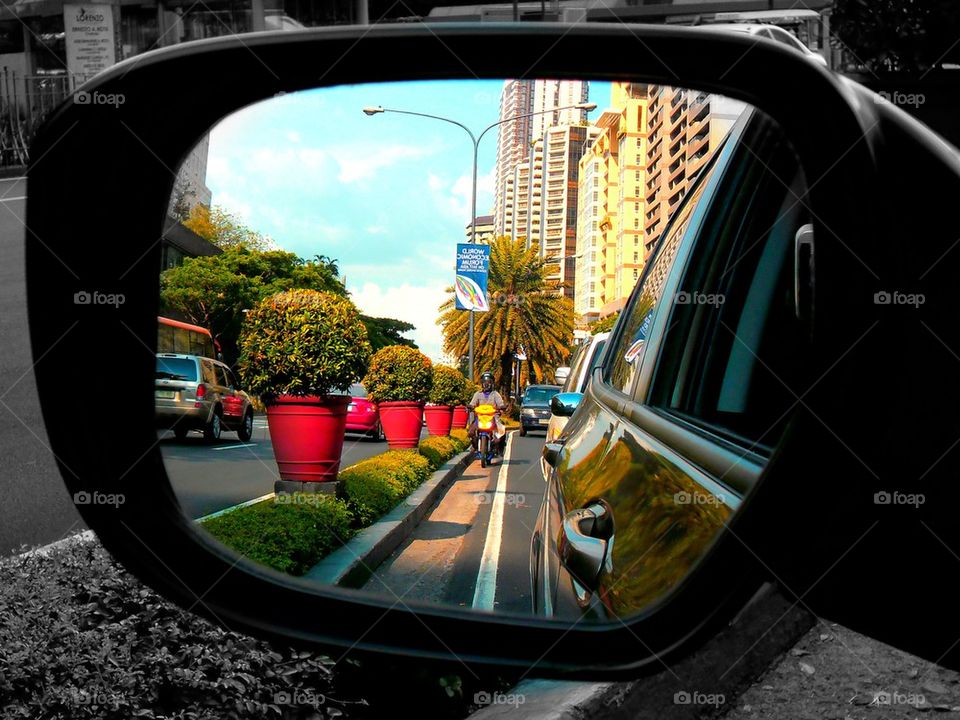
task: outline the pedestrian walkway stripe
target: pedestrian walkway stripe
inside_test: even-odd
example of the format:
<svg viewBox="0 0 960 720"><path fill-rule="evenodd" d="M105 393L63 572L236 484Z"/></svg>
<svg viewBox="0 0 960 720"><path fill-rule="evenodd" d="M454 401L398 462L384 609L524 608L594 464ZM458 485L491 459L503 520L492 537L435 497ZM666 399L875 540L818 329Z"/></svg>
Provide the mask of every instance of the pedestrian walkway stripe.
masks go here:
<svg viewBox="0 0 960 720"><path fill-rule="evenodd" d="M494 611L499 558L503 533L503 518L507 485L508 468L511 455L514 433L509 433L504 454L499 470L496 490L494 496L480 567L477 578L472 606L474 609Z"/></svg>

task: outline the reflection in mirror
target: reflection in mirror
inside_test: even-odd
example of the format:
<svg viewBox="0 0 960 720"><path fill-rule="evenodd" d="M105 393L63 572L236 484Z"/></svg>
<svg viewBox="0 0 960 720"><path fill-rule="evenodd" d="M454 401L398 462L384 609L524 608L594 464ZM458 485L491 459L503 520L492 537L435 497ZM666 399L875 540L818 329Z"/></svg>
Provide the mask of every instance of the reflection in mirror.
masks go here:
<svg viewBox="0 0 960 720"><path fill-rule="evenodd" d="M422 601L475 610L601 621L638 613L669 594L706 554L748 491L749 467L714 473L612 410L595 392L618 393L625 403L651 404L677 425L710 428L702 437L745 446L744 463L762 467L764 453L776 444L784 395L767 374L792 377L790 352L800 357L791 297L791 240L804 217L800 167L772 120L739 102L702 92L631 82L509 80L426 82L334 87L282 95L243 109L219 122L183 163L173 190L163 256L155 386L158 441L172 486L198 531L252 562L313 583L363 589L392 603ZM541 460L546 436L551 442L553 466Z"/></svg>

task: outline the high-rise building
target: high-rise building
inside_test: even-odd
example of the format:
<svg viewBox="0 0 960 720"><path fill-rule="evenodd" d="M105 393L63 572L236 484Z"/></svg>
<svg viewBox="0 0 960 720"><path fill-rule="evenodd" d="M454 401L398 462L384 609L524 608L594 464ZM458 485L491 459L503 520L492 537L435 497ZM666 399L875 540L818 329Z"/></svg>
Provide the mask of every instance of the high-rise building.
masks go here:
<svg viewBox="0 0 960 720"><path fill-rule="evenodd" d="M646 161L646 186L644 226L645 254L649 254L695 177L745 108L742 102L703 92L663 86L650 85L649 89L648 134Z"/></svg>
<svg viewBox="0 0 960 720"><path fill-rule="evenodd" d="M533 100L534 80L505 80L501 95L499 115L500 121L516 117L517 119L500 125L498 131L494 219L495 232L498 236L512 233L512 216L509 223L506 218L505 207L507 200L507 182L513 177L514 169L528 157L531 143L531 119L529 115L533 110Z"/></svg>
<svg viewBox="0 0 960 720"><path fill-rule="evenodd" d="M611 108L603 113L597 123L600 133L581 158L579 170L580 214L577 231L575 309L587 322L610 314L622 307L642 273L646 259L695 177L744 109L743 103L714 95L661 86L629 83L612 83Z"/></svg>
<svg viewBox="0 0 960 720"><path fill-rule="evenodd" d="M475 217L476 229L476 238L475 242L488 244L494 237L493 215L485 215ZM473 222L466 225L465 231L466 241L471 242L473 231Z"/></svg>
<svg viewBox="0 0 960 720"><path fill-rule="evenodd" d="M588 101L589 85L588 81L542 80L506 80L502 91L500 103L500 120L524 115L499 126L497 157L494 217L495 234L517 236L517 209L514 204L519 201L516 189L518 183L517 168L530 163L536 142L544 137L547 128L560 124L580 125L586 122L586 110L573 108L552 112L542 112L550 109L583 103ZM528 202L526 210L530 214L533 210ZM528 231L530 226L528 222L525 227Z"/></svg>
<svg viewBox="0 0 960 720"><path fill-rule="evenodd" d="M579 163L584 151L589 148L600 133L599 127L584 125L561 125L547 128L543 142L544 173L542 197L540 253L547 261L547 280L564 284L563 293L573 300L575 294Z"/></svg>
<svg viewBox="0 0 960 720"><path fill-rule="evenodd" d="M600 132L580 161L579 188L581 209L577 232L575 310L588 322L619 309L635 283L643 263L642 219L645 128L647 96L646 84L613 83L610 106L596 122Z"/></svg>

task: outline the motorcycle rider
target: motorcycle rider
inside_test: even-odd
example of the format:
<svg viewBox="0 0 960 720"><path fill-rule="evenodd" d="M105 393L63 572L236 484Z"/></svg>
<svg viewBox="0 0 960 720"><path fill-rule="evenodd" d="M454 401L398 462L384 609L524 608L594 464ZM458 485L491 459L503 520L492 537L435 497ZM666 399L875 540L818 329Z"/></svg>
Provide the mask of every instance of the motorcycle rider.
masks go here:
<svg viewBox="0 0 960 720"><path fill-rule="evenodd" d="M486 371L481 374L481 389L474 394L468 406L471 413L471 420L468 431L474 451L477 449L477 419L474 411L477 406L485 404L493 405L500 412L506 409L507 405L498 391L493 388L494 380L493 372ZM495 419L498 430L501 435L496 452L502 455L504 451L506 439L505 429L498 415Z"/></svg>

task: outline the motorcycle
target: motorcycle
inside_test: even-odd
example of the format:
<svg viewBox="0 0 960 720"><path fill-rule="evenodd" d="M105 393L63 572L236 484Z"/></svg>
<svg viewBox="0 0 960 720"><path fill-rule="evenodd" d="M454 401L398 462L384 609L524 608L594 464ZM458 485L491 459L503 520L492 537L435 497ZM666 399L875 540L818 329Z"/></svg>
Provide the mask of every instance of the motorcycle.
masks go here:
<svg viewBox="0 0 960 720"><path fill-rule="evenodd" d="M504 432L496 421L498 411L493 405L481 404L476 407L474 411L477 419L477 454L481 463L481 467L486 468L497 454L497 449Z"/></svg>

